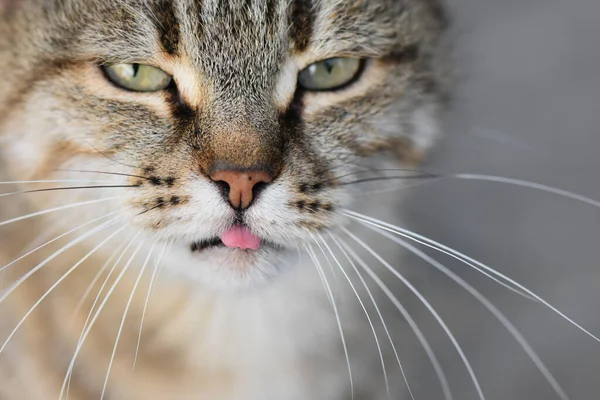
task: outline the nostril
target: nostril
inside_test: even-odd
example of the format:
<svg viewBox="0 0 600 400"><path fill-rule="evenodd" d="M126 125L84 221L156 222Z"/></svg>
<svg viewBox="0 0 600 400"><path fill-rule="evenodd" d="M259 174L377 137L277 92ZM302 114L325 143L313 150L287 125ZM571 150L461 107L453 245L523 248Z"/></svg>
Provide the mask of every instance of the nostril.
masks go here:
<svg viewBox="0 0 600 400"><path fill-rule="evenodd" d="M252 187L252 191L253 199L256 200L256 199L262 191L266 188L268 184L266 182L262 182L262 181L257 183Z"/></svg>
<svg viewBox="0 0 600 400"><path fill-rule="evenodd" d="M227 182L223 181L214 181L215 185L216 184L219 191L224 198L228 198L230 193L230 186Z"/></svg>
<svg viewBox="0 0 600 400"><path fill-rule="evenodd" d="M243 210L249 207L253 201L272 180L272 176L267 171L257 170L240 171L234 170L217 170L210 175L211 180L216 184L221 194L230 204L233 208Z"/></svg>

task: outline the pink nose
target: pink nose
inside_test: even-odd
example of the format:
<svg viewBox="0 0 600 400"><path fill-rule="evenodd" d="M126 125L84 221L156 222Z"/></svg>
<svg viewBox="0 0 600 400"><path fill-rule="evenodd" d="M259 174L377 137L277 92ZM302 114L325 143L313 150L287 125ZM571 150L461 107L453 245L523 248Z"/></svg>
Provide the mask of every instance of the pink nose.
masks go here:
<svg viewBox="0 0 600 400"><path fill-rule="evenodd" d="M244 172L228 170L218 170L210 175L210 178L217 183L222 183L224 187L224 195L226 195L232 207L236 209L245 209L249 207L257 193L257 189L261 188L266 184L270 183L273 179L269 173L265 171L244 171Z"/></svg>

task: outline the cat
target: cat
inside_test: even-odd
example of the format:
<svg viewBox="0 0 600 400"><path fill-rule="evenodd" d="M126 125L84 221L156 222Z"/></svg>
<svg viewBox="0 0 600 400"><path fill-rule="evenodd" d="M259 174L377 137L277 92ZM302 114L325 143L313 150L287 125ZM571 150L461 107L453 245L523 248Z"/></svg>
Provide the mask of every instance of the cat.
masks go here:
<svg viewBox="0 0 600 400"><path fill-rule="evenodd" d="M440 136L441 116L449 96L450 80L444 40L449 18L439 0L0 0L0 179L5 181L1 208L0 337L7 338L0 350L0 399L262 399L410 399L412 394L396 350L415 327L398 313L409 291L374 253L402 270L401 249L369 229L357 210L389 222L400 213L401 199L379 196L359 197L361 181L381 178L380 170L395 164L394 178L422 177L416 166ZM449 397L447 383L440 371L440 392Z"/></svg>

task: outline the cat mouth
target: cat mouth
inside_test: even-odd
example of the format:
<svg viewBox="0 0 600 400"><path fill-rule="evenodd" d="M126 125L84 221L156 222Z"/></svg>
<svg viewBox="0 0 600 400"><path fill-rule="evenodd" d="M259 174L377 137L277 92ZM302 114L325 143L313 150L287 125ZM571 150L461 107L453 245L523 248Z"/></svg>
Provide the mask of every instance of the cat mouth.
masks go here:
<svg viewBox="0 0 600 400"><path fill-rule="evenodd" d="M219 236L195 242L191 245L191 250L193 253L216 248L226 248L234 250L249 251L257 251L265 247L277 247L272 243L264 240L250 231L250 229L245 225L239 224L231 227L225 231Z"/></svg>
<svg viewBox="0 0 600 400"><path fill-rule="evenodd" d="M191 244L190 249L192 253L199 252L212 248L222 248L226 247L219 237L214 237L216 238L202 240Z"/></svg>

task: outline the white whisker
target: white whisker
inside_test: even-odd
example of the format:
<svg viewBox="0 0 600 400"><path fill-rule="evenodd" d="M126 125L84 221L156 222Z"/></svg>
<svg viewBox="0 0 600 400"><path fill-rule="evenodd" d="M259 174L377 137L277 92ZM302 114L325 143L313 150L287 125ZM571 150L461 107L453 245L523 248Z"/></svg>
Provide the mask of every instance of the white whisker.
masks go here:
<svg viewBox="0 0 600 400"><path fill-rule="evenodd" d="M554 187L533 182L522 180L504 177L488 175L468 174L458 174L446 176L443 178L449 178L467 180L475 180L509 184L538 190L564 197L568 198L591 205L600 209L600 201L595 200L582 195Z"/></svg>
<svg viewBox="0 0 600 400"><path fill-rule="evenodd" d="M116 269L131 247L139 237L142 233L138 233L128 242L126 247L122 251L117 259L114 263L105 279L98 292L91 307L89 312L83 325L82 332L78 341L78 345L81 344L81 339L96 306L99 301L101 296L111 277Z"/></svg>
<svg viewBox="0 0 600 400"><path fill-rule="evenodd" d="M333 265L329 259L329 257L323 252L324 257L333 280L332 299L333 302L338 292L337 288L338 288L337 276L334 269ZM312 233L309 230L309 234L313 240L318 246L318 243ZM323 267L323 274L324 278L326 275L325 270Z"/></svg>
<svg viewBox="0 0 600 400"><path fill-rule="evenodd" d="M483 400L485 399L478 380L462 348L454 336L449 328L441 317L425 297L401 274L395 269L369 246L347 229L343 228L344 232L348 235L366 250L381 263L405 285L421 302L425 306L440 325L452 343L463 362L472 380L480 399Z"/></svg>
<svg viewBox="0 0 600 400"><path fill-rule="evenodd" d="M108 221L82 235L67 244L37 265L16 281L0 296L0 304L23 283L27 279L54 259L80 242L117 222L124 218L119 216Z"/></svg>
<svg viewBox="0 0 600 400"><path fill-rule="evenodd" d="M138 357L142 334L143 325L149 301L152 291L155 280L160 266L164 255L166 251L168 243L165 243L163 246L158 258L155 263L149 285L143 308L137 342L134 359L132 367L132 372L134 371L136 366Z"/></svg>
<svg viewBox="0 0 600 400"><path fill-rule="evenodd" d="M109 289L101 304L99 306L94 316L90 321L81 339L76 348L70 363L62 385L60 394L59 395L59 400L63 398L64 393L68 380L72 373L75 361L86 339L98 318L100 314L116 288L131 265L135 257L141 248L143 242L138 245L138 246L128 261L117 277L115 281ZM133 240L137 239L138 236Z"/></svg>
<svg viewBox="0 0 600 400"><path fill-rule="evenodd" d="M366 317L372 331L379 355L382 367L386 389L389 398L391 396L387 372L384 359L383 354L379 340L375 328L368 312L361 298L352 281L335 255L321 234L317 232L317 235L324 247L328 250L332 257L335 263L339 268L349 284L357 299ZM317 241L316 240L313 235L313 240Z"/></svg>
<svg viewBox="0 0 600 400"><path fill-rule="evenodd" d="M492 304L491 301L484 296L476 289L442 264L406 241L381 230L376 228L370 228L392 241L399 244L419 257L450 278L474 297L486 308L493 314L515 339L534 363L539 370L555 391L558 396L563 400L568 400L568 397L549 370L536 353L531 346L516 328L499 309Z"/></svg>
<svg viewBox="0 0 600 400"><path fill-rule="evenodd" d="M332 234L329 234L330 238L335 242L337 246L349 262L365 289L377 313L392 349L410 396L412 400L415 400L402 364L398 353L384 318L370 289L356 265L341 243L342 239L337 237Z"/></svg>
<svg viewBox="0 0 600 400"><path fill-rule="evenodd" d="M21 221L35 217L47 214L54 212L92 204L96 204L101 202L105 202L118 199L120 197L108 197L110 198L105 198L87 201L81 202L76 203L62 206L48 209L41 211L29 214L15 218L1 222L0 221L0 226L8 225L12 223Z"/></svg>
<svg viewBox="0 0 600 400"><path fill-rule="evenodd" d="M10 181L0 182L0 185L23 184L31 184L52 183L99 183L114 184L116 181L103 180L105 181L99 180L72 180L67 179L63 180L41 180L19 181Z"/></svg>
<svg viewBox="0 0 600 400"><path fill-rule="evenodd" d="M527 299L534 302L538 302L538 300L532 296L504 282L498 278L489 273L484 269L476 264L468 261L463 258L455 256L439 249L436 249L456 259L469 266L493 281L502 286L506 289L511 291L518 295ZM376 222L370 221L371 217L352 212L353 211L347 211L347 213L355 214L357 215L346 215L362 223L366 223L374 226L379 223L383 223L383 221L379 221L372 219ZM428 246L434 248L436 247L430 246ZM421 243L425 245L427 244Z"/></svg>
<svg viewBox="0 0 600 400"><path fill-rule="evenodd" d="M440 363L435 354L431 346L413 318L408 311L394 295L387 286L368 265L364 260L362 260L343 239L339 238L340 242L344 248L357 262L386 295L398 310L409 325L422 346L428 357L440 382L445 399L449 400L453 399L448 381L444 373Z"/></svg>
<svg viewBox="0 0 600 400"><path fill-rule="evenodd" d="M100 278L106 270L111 262L113 261L119 252L123 250L128 241L124 241L121 245L119 245L96 274L89 285L76 306L69 324L67 325L71 326L75 318L79 313L86 299L89 295L93 289Z"/></svg>
<svg viewBox="0 0 600 400"><path fill-rule="evenodd" d="M316 269L320 271L323 277L323 281L326 292L328 293L332 301L332 305L334 312L341 339L344 352L347 364L349 376L349 380L351 392L351 399L354 400L354 385L351 365L348 351L340 316L334 299L333 298L333 293L331 292L331 288L324 274L323 268L318 261L316 255L312 250L312 248L307 247L306 249L312 256L314 263ZM325 254L323 249L317 241L316 243L323 253Z"/></svg>
<svg viewBox="0 0 600 400"><path fill-rule="evenodd" d="M62 234L39 246L23 255L11 262L0 268L0 272L1 272L9 268L13 265L17 263L30 255L51 244L72 233L84 227L116 214L121 211L115 211L97 218L93 220L80 225L72 229L67 232Z"/></svg>
<svg viewBox="0 0 600 400"><path fill-rule="evenodd" d="M81 345L83 341L83 337L89 322L94 312L96 305L100 300L100 298L105 288L113 274L125 255L141 234L139 231L132 239L127 242L127 246L123 250L111 268L99 290L93 302L89 312L83 325L82 330L77 343L76 348ZM68 380L66 398L68 400L71 380L71 371L68 375Z"/></svg>
<svg viewBox="0 0 600 400"><path fill-rule="evenodd" d="M0 355L11 339L24 322L44 299L74 271L84 262L103 246L109 241L126 228L124 225L101 242L95 247L72 267L57 280L35 303L18 323L0 348Z"/></svg>
<svg viewBox="0 0 600 400"><path fill-rule="evenodd" d="M509 277L468 256L431 239L410 231L364 215L349 211L343 213L356 220L361 221L406 238L459 260L469 265L473 264L499 277L527 294L548 308L587 335L600 343L600 339L584 328L534 292Z"/></svg>
<svg viewBox="0 0 600 400"><path fill-rule="evenodd" d="M327 297L332 308L333 308L333 298L325 288L326 288L325 283L325 277L323 271L317 268L317 273L319 277L327 295ZM312 250L312 248L306 247L306 251L309 256L315 265L319 262L318 261L316 257L316 255Z"/></svg>
<svg viewBox="0 0 600 400"><path fill-rule="evenodd" d="M157 273L154 281L155 283L153 287L151 289L151 293L150 295L151 297L156 288L156 282L160 281L160 277L165 265L163 262L161 265L159 265ZM170 244L168 246L166 252L167 255L172 248L175 243L175 240L172 240Z"/></svg>
<svg viewBox="0 0 600 400"><path fill-rule="evenodd" d="M114 360L120 338L129 309L138 286L140 282L144 272L148 264L152 254L155 248L156 243L154 243L150 249L136 280L132 289L131 293L129 297L122 317L117 335L111 356L101 394L100 400L104 399L105 394L111 370ZM143 241L138 248L139 249L143 243Z"/></svg>

